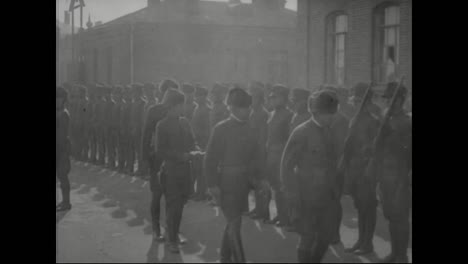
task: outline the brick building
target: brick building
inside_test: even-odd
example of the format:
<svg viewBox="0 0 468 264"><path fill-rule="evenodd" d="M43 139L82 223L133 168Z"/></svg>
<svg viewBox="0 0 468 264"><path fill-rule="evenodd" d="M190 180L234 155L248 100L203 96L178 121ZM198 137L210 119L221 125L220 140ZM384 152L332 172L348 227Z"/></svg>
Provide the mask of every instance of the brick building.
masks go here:
<svg viewBox="0 0 468 264"><path fill-rule="evenodd" d="M361 81L367 82L371 80L378 84L383 84L390 80L397 80L402 76L406 77L405 85L411 89L412 85L412 0L407 0L298 0L298 43L301 56L306 59L299 63L300 72L306 73L309 67L309 87L313 88L323 83L328 83L346 87L350 87ZM306 86L307 78L301 78L301 82ZM309 38L307 38L307 27L309 31ZM309 62L307 66L307 57Z"/></svg>
<svg viewBox="0 0 468 264"><path fill-rule="evenodd" d="M104 24L88 29L83 35L80 50L84 65L81 78L86 82L99 82L111 84L137 82L155 82L167 77L173 77L183 81L201 83L209 86L216 81L243 82L253 80L294 84L295 79L292 75L296 70L297 61L296 30L297 19L295 11L285 9L285 0L254 0L250 5L239 1L219 2L192 0L148 0L147 7Z"/></svg>

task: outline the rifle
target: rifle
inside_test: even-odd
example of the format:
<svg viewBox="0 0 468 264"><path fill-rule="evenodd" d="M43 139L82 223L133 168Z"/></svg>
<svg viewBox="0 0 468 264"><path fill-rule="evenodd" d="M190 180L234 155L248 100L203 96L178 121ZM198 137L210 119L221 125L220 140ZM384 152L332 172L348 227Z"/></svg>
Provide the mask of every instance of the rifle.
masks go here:
<svg viewBox="0 0 468 264"><path fill-rule="evenodd" d="M337 174L338 187L339 185L341 190L344 179L344 172L348 166L349 158L348 154L352 138L355 136L357 129L357 125L362 118L365 107L369 104L367 103L371 100L373 93L372 91L373 83L371 80L367 89L364 97L359 107L358 111L352 120L351 124L346 137L344 145L343 152L339 160Z"/></svg>
<svg viewBox="0 0 468 264"><path fill-rule="evenodd" d="M394 112L396 107L396 103L400 96L402 96L401 90L403 89L404 75L400 80L400 81L392 97L391 103L385 115L383 120L380 125L377 136L376 136L372 150L373 153L372 153L371 157L375 157L375 155L378 150L383 142L385 132L384 131L388 124L390 119L392 116ZM372 160L370 163L370 167L367 172L366 173L369 178L372 174L369 170L373 170L375 159L376 158L372 158ZM402 98L404 102L404 100L406 98Z"/></svg>

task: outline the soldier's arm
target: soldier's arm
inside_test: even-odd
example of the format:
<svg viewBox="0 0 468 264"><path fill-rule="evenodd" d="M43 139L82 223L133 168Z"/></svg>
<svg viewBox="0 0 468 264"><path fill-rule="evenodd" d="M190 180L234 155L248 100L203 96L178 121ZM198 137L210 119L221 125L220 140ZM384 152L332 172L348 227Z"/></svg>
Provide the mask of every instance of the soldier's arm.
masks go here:
<svg viewBox="0 0 468 264"><path fill-rule="evenodd" d="M298 187L298 183L296 177L294 177L294 169L297 164L298 158L301 151L306 143L304 140L305 138L303 135L302 129L298 128L294 129L286 144L285 148L282 155L280 167L280 179L283 190L287 193L297 193Z"/></svg>
<svg viewBox="0 0 468 264"><path fill-rule="evenodd" d="M214 127L213 131L209 140L204 160L205 175L206 179L207 187L210 188L218 186L219 182L218 175L218 166L220 162L221 157L223 154L224 149L223 134L222 136L223 131L218 127Z"/></svg>
<svg viewBox="0 0 468 264"><path fill-rule="evenodd" d="M149 155L151 151L151 137L155 127L154 118L153 108L150 108L146 117L146 119L144 123L142 139L142 145L141 143L142 149L142 159L147 160Z"/></svg>
<svg viewBox="0 0 468 264"><path fill-rule="evenodd" d="M188 149L192 151L197 150L199 150L197 143L195 139L193 131L187 118L182 118L181 121L185 131L186 131L187 137L187 139Z"/></svg>
<svg viewBox="0 0 468 264"><path fill-rule="evenodd" d="M67 112L63 112L60 117L59 121L60 121L58 133L57 135L59 144L59 148L63 150L69 150L70 146L67 144L69 144L68 137L70 126L70 117L68 113Z"/></svg>

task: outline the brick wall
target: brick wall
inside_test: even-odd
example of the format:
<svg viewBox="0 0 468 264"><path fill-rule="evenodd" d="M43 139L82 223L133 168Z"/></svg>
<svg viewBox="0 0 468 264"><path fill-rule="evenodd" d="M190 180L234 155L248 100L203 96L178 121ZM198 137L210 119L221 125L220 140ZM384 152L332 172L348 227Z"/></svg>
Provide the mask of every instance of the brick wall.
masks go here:
<svg viewBox="0 0 468 264"><path fill-rule="evenodd" d="M310 70L309 75L310 85L309 89L313 89L324 82L325 76L325 42L326 16L335 11L344 11L348 16L348 29L345 62L345 86L350 87L359 82L363 81L368 82L372 78L373 42L373 12L375 7L387 1L383 0L299 0L298 5L299 26L298 31L298 46L302 55L306 55L306 11L308 5L310 14L310 27L309 60ZM412 37L411 16L412 0L400 0L392 2L400 3L400 58L399 73L406 76L406 84L410 89L412 85ZM298 63L300 72L306 74L305 60ZM302 78L302 83L305 87L306 78Z"/></svg>

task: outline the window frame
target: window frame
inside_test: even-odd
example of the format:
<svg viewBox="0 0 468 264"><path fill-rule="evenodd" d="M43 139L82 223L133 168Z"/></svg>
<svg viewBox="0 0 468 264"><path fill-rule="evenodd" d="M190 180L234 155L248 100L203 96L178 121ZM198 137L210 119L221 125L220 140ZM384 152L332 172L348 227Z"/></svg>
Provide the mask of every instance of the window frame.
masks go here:
<svg viewBox="0 0 468 264"><path fill-rule="evenodd" d="M395 29L395 36L394 67L393 78L399 75L400 70L401 38L401 3L394 1L389 1L380 4L375 7L372 14L373 20L373 35L372 42L373 46L372 71L372 78L375 83L385 83L392 80L391 76L386 75L387 68L385 64L389 61L387 52L388 41L386 41L386 37L390 29ZM397 7L397 19L396 23L386 24L385 17L386 19L386 10L392 7Z"/></svg>
<svg viewBox="0 0 468 264"><path fill-rule="evenodd" d="M325 70L324 78L326 82L331 84L344 86L347 81L347 76L346 72L347 68L347 58L348 45L349 23L349 16L346 12L339 10L341 11L335 11L326 16L325 25L326 25L325 36ZM337 55L340 51L337 44L337 39L342 35L344 40L343 51L342 49L344 63L342 68L343 70L343 74L342 83L339 82L338 77L338 72L339 72L337 59ZM341 17L344 16L346 20L345 27L345 31L337 31L337 25L339 17Z"/></svg>

